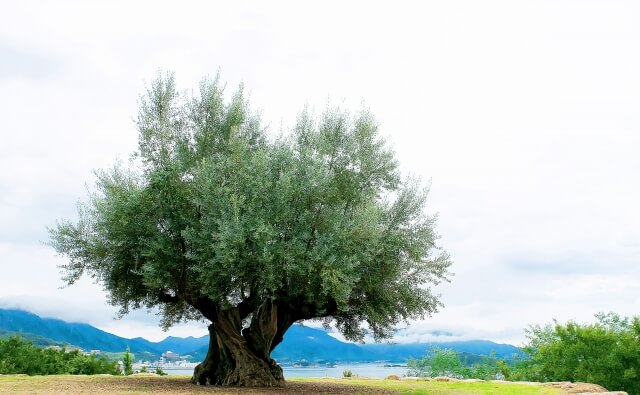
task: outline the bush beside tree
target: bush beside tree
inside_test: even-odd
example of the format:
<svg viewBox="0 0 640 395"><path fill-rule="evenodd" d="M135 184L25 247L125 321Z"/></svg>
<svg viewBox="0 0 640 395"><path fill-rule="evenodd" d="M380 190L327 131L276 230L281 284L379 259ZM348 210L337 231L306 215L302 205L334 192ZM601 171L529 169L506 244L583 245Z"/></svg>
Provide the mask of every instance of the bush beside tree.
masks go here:
<svg viewBox="0 0 640 395"><path fill-rule="evenodd" d="M623 318L614 313L596 315L597 323L584 325L571 321L565 324L555 322L544 326L534 325L528 329L528 343L524 349L528 357L518 362L514 367L510 379L517 380L589 382L601 385L612 391L622 390L632 394L640 394L640 321L639 317Z"/></svg>
<svg viewBox="0 0 640 395"><path fill-rule="evenodd" d="M503 378L510 381L534 381L541 382L560 381L583 382L598 384L612 391L625 391L633 395L640 395L640 318L636 317L629 318L613 313L600 313L596 315L597 321L592 324L581 324L571 321L565 324L555 322L544 326L532 325L527 330L527 343L523 348L525 356L513 360L497 359L493 356L485 357L479 362L467 364L461 356L452 350L444 350L436 349L421 359L412 359L408 361L408 375L422 377L448 376L458 378L469 378L488 379Z"/></svg>
<svg viewBox="0 0 640 395"><path fill-rule="evenodd" d="M104 356L86 355L77 350L68 351L64 349L60 350L49 348L39 348L15 335L6 339L0 339L0 374L17 374L40 375L63 374L83 374L87 375L98 374L120 374L117 362L108 360Z"/></svg>

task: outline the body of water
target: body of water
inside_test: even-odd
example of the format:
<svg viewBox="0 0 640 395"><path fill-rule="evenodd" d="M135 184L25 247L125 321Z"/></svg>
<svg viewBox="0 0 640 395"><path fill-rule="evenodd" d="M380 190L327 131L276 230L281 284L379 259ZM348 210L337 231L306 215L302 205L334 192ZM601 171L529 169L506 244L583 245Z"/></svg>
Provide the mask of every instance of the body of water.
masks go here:
<svg viewBox="0 0 640 395"><path fill-rule="evenodd" d="M343 370L351 370L354 376L378 378L384 378L392 374L402 377L407 371L407 367L386 367L382 364L370 363L363 363L361 364L340 364L335 367L297 367L287 366L283 367L285 378L298 378L302 377L309 378L334 377L338 378L343 376ZM193 375L193 369L173 369L164 371L170 375Z"/></svg>
<svg viewBox="0 0 640 395"><path fill-rule="evenodd" d="M285 378L312 377L343 377L343 370L350 370L354 376L377 378L384 378L392 374L402 377L407 371L407 367L386 367L382 364L370 363L363 363L361 364L340 364L334 367L283 367Z"/></svg>

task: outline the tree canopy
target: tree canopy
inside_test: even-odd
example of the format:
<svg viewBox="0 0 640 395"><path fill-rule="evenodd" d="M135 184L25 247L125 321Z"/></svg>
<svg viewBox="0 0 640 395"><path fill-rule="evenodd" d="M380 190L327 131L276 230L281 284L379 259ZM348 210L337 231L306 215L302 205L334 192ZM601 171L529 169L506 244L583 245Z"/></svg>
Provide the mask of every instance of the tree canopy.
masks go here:
<svg viewBox="0 0 640 395"><path fill-rule="evenodd" d="M442 305L429 286L448 279L450 258L436 243L435 217L424 214L427 191L418 180L401 177L394 153L379 133L379 125L368 111L363 110L354 115L338 108L328 108L317 120L308 109L300 113L292 133L272 138L246 100L242 87L227 101L219 78L203 80L197 93L191 95L177 91L173 74L160 75L141 98L138 117L139 147L132 161L96 172L97 182L86 203L81 204L77 221L62 220L50 231L51 245L69 260L63 267L64 280L70 284L87 274L103 285L111 302L124 314L135 308L158 308L165 328L182 320L208 319L212 336L237 339L217 354L216 366L238 357L234 342L272 366L269 354L292 323L305 319L321 319L334 324L348 339L362 340L367 329L377 339L389 338L396 323L432 314ZM271 385L263 382L246 382L246 373L230 374L238 363L234 362L223 372L195 375L194 380L228 384ZM282 382L274 366L276 382Z"/></svg>

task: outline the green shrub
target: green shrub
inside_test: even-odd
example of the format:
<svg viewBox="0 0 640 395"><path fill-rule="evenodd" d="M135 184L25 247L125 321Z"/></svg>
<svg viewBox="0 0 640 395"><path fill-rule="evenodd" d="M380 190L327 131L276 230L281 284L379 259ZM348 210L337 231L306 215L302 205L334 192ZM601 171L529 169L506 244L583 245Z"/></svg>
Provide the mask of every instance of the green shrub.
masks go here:
<svg viewBox="0 0 640 395"><path fill-rule="evenodd" d="M640 381L638 377L640 373L640 321L639 317L623 318L614 313L605 314L601 313L596 315L597 323L584 325L573 322L562 324L555 322L542 327L538 325L532 326L527 331L528 343L524 350L530 357L517 363L511 378L520 380L589 382L601 385L612 391L625 391L631 394L640 394Z"/></svg>
<svg viewBox="0 0 640 395"><path fill-rule="evenodd" d="M343 372L343 377L344 377L348 378L353 377L353 372L351 370L347 369L346 368Z"/></svg>
<svg viewBox="0 0 640 395"><path fill-rule="evenodd" d="M40 375L63 374L118 374L117 363L95 355L85 355L77 350L70 351L47 348L39 348L17 336L13 336L7 339L0 339L0 374L17 374Z"/></svg>
<svg viewBox="0 0 640 395"><path fill-rule="evenodd" d="M470 378L486 380L492 380L498 378L507 377L502 371L507 369L508 365L506 361L497 359L494 354L487 356L478 356L473 363L463 362L459 354L450 349L444 349L434 348L431 353L426 355L421 359L409 359L407 363L408 369L407 376L418 377L434 377L443 376L455 378Z"/></svg>
<svg viewBox="0 0 640 395"><path fill-rule="evenodd" d="M124 375L129 375L133 374L133 369L132 365L133 357L128 347L127 346L123 359L123 370Z"/></svg>

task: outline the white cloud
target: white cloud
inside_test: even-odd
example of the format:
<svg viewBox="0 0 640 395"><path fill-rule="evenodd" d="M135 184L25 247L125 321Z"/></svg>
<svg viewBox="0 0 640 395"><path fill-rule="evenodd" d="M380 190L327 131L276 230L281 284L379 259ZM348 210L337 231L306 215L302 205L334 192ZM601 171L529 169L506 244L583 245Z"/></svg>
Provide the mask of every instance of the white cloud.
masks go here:
<svg viewBox="0 0 640 395"><path fill-rule="evenodd" d="M447 306L433 318L414 324L399 336L421 340L432 330L452 331L456 336L521 341L525 325L554 318L587 320L600 309L632 314L637 303L640 253L640 185L637 179L640 109L638 5L630 1L580 3L570 1L401 3L325 2L307 6L296 2L220 4L191 1L180 4L160 2L113 2L97 5L84 2L23 2L4 6L0 21L0 270L0 301L22 304L36 312L90 323L131 336L163 336L148 325L156 319L141 312L116 323L100 289L88 281L62 291L55 266L60 262L41 242L56 218L73 217L76 199L85 197L84 184L92 182L91 170L107 166L117 157L126 158L136 147L135 117L138 97L158 68L175 69L180 86L192 90L203 76L220 69L231 91L242 80L273 132L291 123L305 102L321 110L328 98L357 110L363 98L377 116L405 171L432 179L430 211L440 213L439 228L443 244L455 259L453 283L438 287ZM178 333L202 333L202 327L181 327Z"/></svg>

